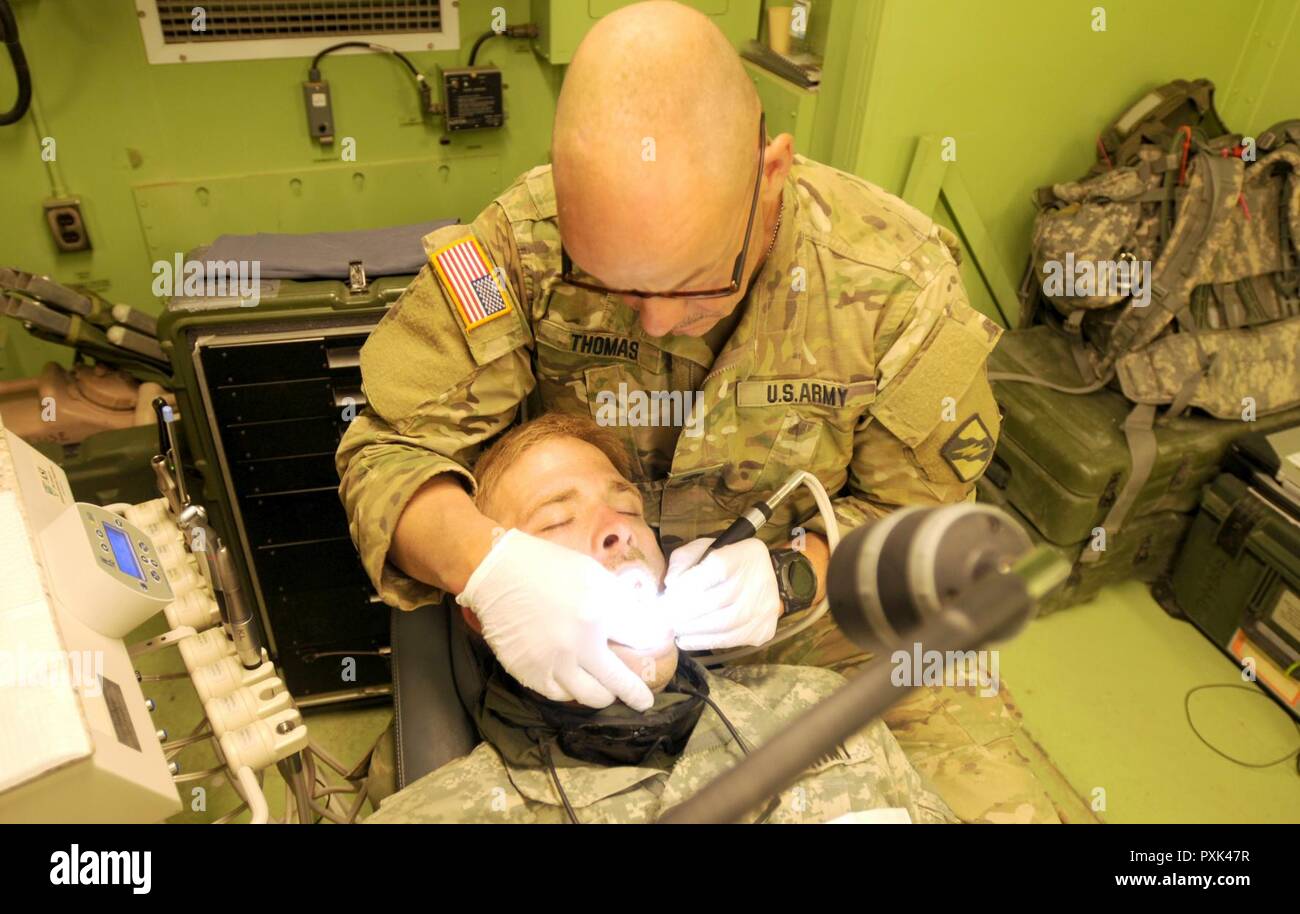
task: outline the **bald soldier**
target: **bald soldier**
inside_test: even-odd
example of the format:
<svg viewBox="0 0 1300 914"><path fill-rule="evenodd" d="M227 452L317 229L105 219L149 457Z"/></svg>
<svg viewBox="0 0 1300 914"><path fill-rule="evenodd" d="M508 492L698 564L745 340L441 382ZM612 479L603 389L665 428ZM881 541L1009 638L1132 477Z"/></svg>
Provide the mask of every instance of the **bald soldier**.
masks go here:
<svg viewBox="0 0 1300 914"><path fill-rule="evenodd" d="M1001 424L986 376L985 359L1002 331L969 306L959 277L956 239L925 216L872 184L795 154L790 134L767 137L759 99L733 48L705 16L674 3L650 2L621 9L599 21L576 51L559 96L549 164L525 173L469 224L443 228L423 239L430 261L370 337L361 354L367 407L350 425L337 454L341 494L364 565L384 600L406 610L438 600L444 590L474 612L498 661L517 681L553 700L649 708L653 695L609 650L608 640L637 645L614 578L590 558L529 535L502 537L497 523L474 507L473 457L526 411L589 414L616 432L633 456L632 475L670 561L664 589L679 647L702 650L766 644L783 613L807 603L781 591L771 553L791 562L788 541L824 580L828 550L812 498L801 490L779 508L762 536L717 550L696 564L712 537L801 468L816 475L831 495L842 532L905 505L972 500ZM826 616L766 659L845 668L863 658Z"/></svg>

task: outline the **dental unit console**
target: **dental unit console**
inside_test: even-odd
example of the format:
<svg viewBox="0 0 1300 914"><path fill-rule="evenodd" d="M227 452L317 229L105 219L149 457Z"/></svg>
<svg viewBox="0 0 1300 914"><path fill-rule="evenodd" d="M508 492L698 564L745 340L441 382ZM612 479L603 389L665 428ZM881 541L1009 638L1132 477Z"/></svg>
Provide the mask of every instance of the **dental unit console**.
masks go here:
<svg viewBox="0 0 1300 914"><path fill-rule="evenodd" d="M65 471L0 424L0 521L5 549L0 553L0 822L158 822L183 810L181 785L198 784L225 777L243 802L224 821L249 808L254 823L271 821L261 772L275 765L286 780L286 821L354 821L362 805L365 782L316 791L322 785L317 760L345 778L352 772L312 747L299 709L267 655L249 605L230 566L229 551L207 522L204 507L188 502L178 453L171 447L153 460L162 497L137 505L98 506L75 501ZM203 717L185 737L172 741L152 719L156 704L144 695L142 682L188 677L204 709ZM144 677L134 667L141 656L171 649L178 653L184 671ZM176 756L186 747L209 742L219 765L183 774ZM123 639L161 613L165 618L164 633L128 647ZM359 796L347 809L337 805L348 792ZM165 417L169 426L179 419L169 408Z"/></svg>
<svg viewBox="0 0 1300 914"><path fill-rule="evenodd" d="M0 821L70 821L109 822L158 820L178 811L181 804L122 636L175 599L149 536L126 519L98 507L74 502L64 471L0 425L0 523L3 527L5 573L0 578L0 770Z"/></svg>

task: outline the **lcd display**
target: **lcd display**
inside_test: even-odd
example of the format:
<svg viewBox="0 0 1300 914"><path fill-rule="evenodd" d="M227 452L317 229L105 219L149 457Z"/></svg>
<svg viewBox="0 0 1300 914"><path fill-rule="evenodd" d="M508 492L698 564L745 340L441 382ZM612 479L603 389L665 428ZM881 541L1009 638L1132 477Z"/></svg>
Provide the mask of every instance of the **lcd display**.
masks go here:
<svg viewBox="0 0 1300 914"><path fill-rule="evenodd" d="M129 539L123 532L110 524L104 522L103 527L105 531L114 557L120 569L126 573L143 580L144 575L138 563L133 549Z"/></svg>

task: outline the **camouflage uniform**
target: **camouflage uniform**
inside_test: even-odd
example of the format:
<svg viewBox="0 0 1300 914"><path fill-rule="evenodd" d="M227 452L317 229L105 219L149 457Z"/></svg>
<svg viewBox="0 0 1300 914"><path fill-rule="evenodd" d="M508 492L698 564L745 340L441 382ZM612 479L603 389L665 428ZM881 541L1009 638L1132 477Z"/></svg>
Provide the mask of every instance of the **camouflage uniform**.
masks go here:
<svg viewBox="0 0 1300 914"><path fill-rule="evenodd" d="M351 424L337 452L341 496L365 567L386 602L406 609L438 601L440 593L385 562L394 527L409 498L428 478L449 471L476 485L467 468L485 441L509 427L526 399L532 412L596 413L598 396L643 391L702 394L702 435L683 434L680 425L616 425L633 458L632 477L644 496L646 521L658 529L665 552L694 538L719 532L756 500L769 495L797 468L814 472L833 496L842 531L903 505L974 500L974 485L993 450L1001 419L985 375L985 359L1003 331L967 304L955 260L956 238L905 203L852 176L797 156L784 190L784 217L774 248L742 302L738 324L716 357L699 337L645 337L634 312L618 299L559 284L559 239L549 165L528 171L468 226L445 227L423 239L430 254L471 232L504 275L515 303L510 312L469 330L437 276L426 267L371 335L360 356L368 406ZM779 509L763 535L775 543L801 522L819 530L811 497L801 491Z"/></svg>
<svg viewBox="0 0 1300 914"><path fill-rule="evenodd" d="M799 468L814 472L831 494L842 533L904 505L974 501L974 485L990 458L1002 421L986 377L985 359L1003 331L968 305L957 267L957 241L946 229L874 185L797 155L783 190L783 219L774 247L738 308L739 320L716 357L702 338L646 336L624 302L559 283L560 251L550 166L540 166L523 175L469 225L442 228L423 240L430 255L470 234L501 271L512 308L470 330L437 275L427 265L373 333L360 355L368 407L349 426L337 453L340 492L364 566L385 602L407 609L439 601L439 590L410 578L386 560L394 527L410 497L433 476L450 471L476 487L468 468L486 442L512 425L524 403L529 414L556 411L595 415L600 396L636 391L702 392L700 436L668 424L614 425L632 455L632 474L666 552L698 536L715 534ZM771 663L804 663L848 672L866 659L826 615L815 625L755 659ZM779 509L762 533L771 544L789 537L796 526L823 532L811 498L802 488ZM988 782L987 809L1023 806L1024 785L1013 785L1010 798ZM980 757L985 749L962 731L951 731L952 741ZM1003 703L986 698L987 714L1005 716ZM1031 804L1051 808L1038 791ZM947 772L958 781L970 765Z"/></svg>
<svg viewBox="0 0 1300 914"><path fill-rule="evenodd" d="M1087 804L1068 783L1037 743L1023 730L1021 715L1002 679L996 696L986 696L978 686L923 685L906 691L882 717L913 765L918 769L963 823L1046 823L1099 821ZM822 665L851 677L872 659L851 646L832 626L816 629L812 637L789 639L759 654L765 663Z"/></svg>
<svg viewBox="0 0 1300 914"><path fill-rule="evenodd" d="M642 823L651 821L739 762L744 755L716 713L706 707L681 754L674 759L652 757L642 766L598 766L555 754L556 774L578 820L584 823ZM421 778L387 799L367 821L379 823L564 823L570 821L547 768L508 764L498 750L484 741L469 754ZM885 726L877 721L845 741L838 756L815 767L784 792L768 820L773 823L822 823L846 814L881 808L904 808L913 822L957 822L947 805L927 788ZM780 727L842 686L843 678L824 670L778 666L746 666L707 675L711 698L751 746L763 743Z"/></svg>

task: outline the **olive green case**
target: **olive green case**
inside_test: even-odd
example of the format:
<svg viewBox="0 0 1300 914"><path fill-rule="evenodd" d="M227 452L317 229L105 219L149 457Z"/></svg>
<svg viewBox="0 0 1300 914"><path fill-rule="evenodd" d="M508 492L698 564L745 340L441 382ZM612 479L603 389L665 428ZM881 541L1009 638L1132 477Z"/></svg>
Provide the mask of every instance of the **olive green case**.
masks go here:
<svg viewBox="0 0 1300 914"><path fill-rule="evenodd" d="M1004 414L998 447L985 475L1048 542L1064 546L1083 543L1100 525L1130 475L1130 456L1122 425L1132 406L1121 393L1108 387L1087 395L1067 394L1037 385L1010 381L993 381L993 389ZM1169 512L1191 513L1197 508L1201 488L1215 477L1230 443L1248 432L1274 430L1300 422L1299 408L1240 422L1195 416L1157 422L1158 454L1149 479L1134 504L1120 533L1143 517ZM1025 373L1067 386L1084 387L1066 338L1050 326L1038 326L1006 332L989 359L990 371Z"/></svg>
<svg viewBox="0 0 1300 914"><path fill-rule="evenodd" d="M1161 597L1167 609L1183 613L1216 644L1226 650L1238 628L1259 632L1255 640L1276 650L1275 660L1285 667L1300 660L1300 505L1289 511L1259 496L1245 481L1230 473L1221 474L1205 491L1203 502Z"/></svg>
<svg viewBox="0 0 1300 914"><path fill-rule="evenodd" d="M1289 712L1300 718L1300 554L1300 491L1245 472L1245 479L1234 472L1220 474L1205 491L1203 502L1170 576L1152 590L1165 609L1194 623L1211 641L1243 667L1245 675L1273 694Z"/></svg>
<svg viewBox="0 0 1300 914"><path fill-rule="evenodd" d="M1160 580L1170 570L1192 519L1191 515L1173 511L1163 511L1140 517L1127 524L1119 536L1113 537L1099 560L1093 563L1077 562L1084 543L1061 545L1047 541L1033 523L1005 499L1004 494L985 477L977 485L978 500L1002 508L1027 531L1036 544L1045 543L1072 565L1070 574L1062 585L1039 601L1038 615L1042 616L1088 601L1106 586L1132 580L1150 584Z"/></svg>

